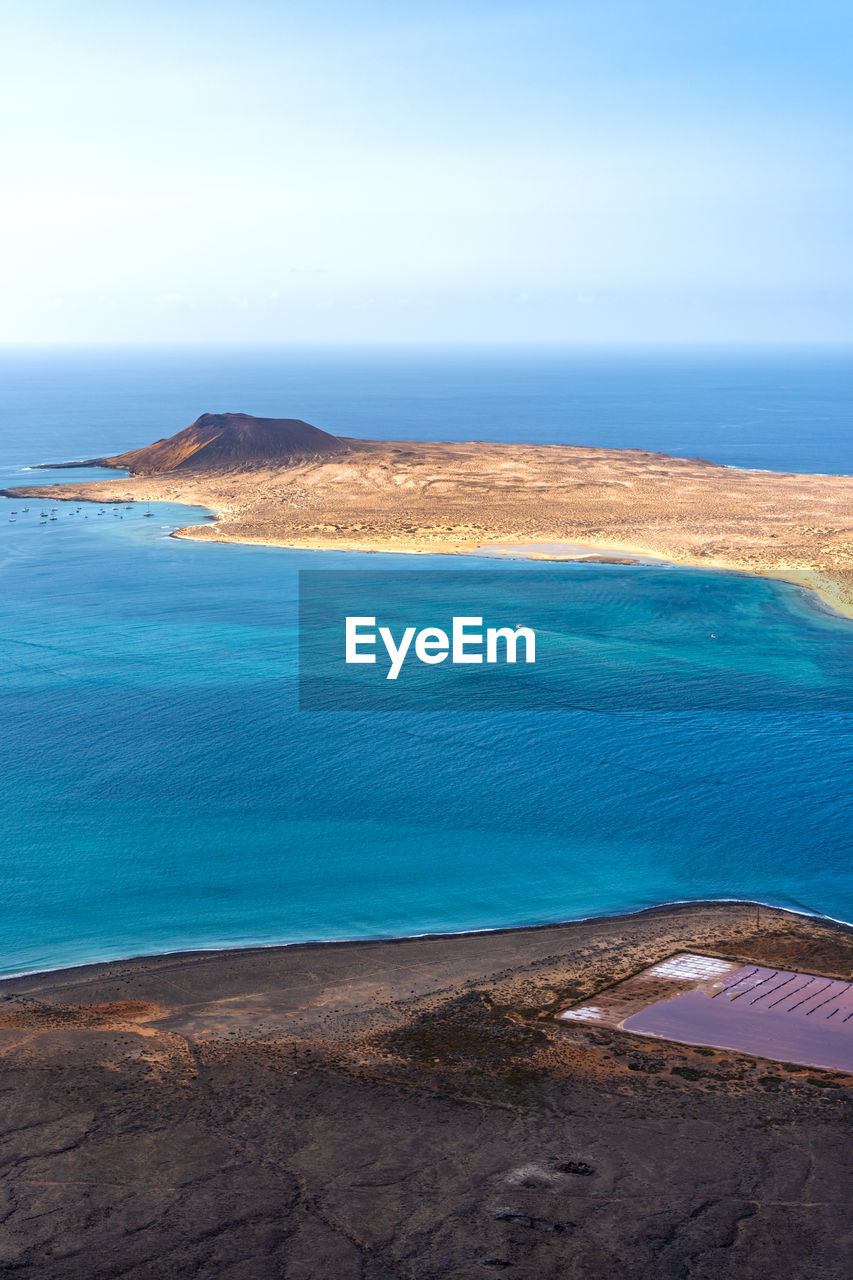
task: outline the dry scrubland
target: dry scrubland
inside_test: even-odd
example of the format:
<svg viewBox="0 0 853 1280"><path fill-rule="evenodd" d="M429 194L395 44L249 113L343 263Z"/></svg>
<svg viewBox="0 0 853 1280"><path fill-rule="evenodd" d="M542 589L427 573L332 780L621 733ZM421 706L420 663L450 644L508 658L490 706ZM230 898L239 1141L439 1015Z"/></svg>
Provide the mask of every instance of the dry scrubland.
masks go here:
<svg viewBox="0 0 853 1280"><path fill-rule="evenodd" d="M343 440L336 451L279 462L191 458L171 472L78 485L16 489L16 495L57 499L112 501L164 500L205 506L216 512L217 522L180 529L180 537L301 547L417 552L471 552L482 546L572 542L592 547L656 555L680 562L782 577L817 590L825 601L853 616L853 478L738 471L701 460L684 460L653 453L580 447Z"/></svg>

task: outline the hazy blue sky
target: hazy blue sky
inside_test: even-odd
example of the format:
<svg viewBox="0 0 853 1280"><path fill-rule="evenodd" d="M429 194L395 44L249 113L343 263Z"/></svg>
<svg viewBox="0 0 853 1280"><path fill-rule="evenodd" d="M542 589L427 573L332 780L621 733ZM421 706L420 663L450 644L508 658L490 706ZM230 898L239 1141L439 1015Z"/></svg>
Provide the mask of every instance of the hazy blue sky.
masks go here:
<svg viewBox="0 0 853 1280"><path fill-rule="evenodd" d="M253 0L0 2L0 226L2 250L0 341L324 339L849 339L853 334L853 221L851 217L851 6L847 3L746 0L523 0L297 2Z"/></svg>

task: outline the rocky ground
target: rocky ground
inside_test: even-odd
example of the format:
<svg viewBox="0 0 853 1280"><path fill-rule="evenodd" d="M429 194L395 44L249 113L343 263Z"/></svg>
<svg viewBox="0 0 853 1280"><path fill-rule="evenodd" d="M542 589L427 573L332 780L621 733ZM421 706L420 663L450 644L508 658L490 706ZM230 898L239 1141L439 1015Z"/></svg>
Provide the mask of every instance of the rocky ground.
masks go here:
<svg viewBox="0 0 853 1280"><path fill-rule="evenodd" d="M852 1244L849 1212L851 1077L726 1053L678 1046L553 1020L556 1011L679 949L851 977L853 930L738 903L667 908L612 920L455 938L268 949L142 959L0 983L0 1089L2 1096L0 1275L45 1280L158 1280L183 1276L257 1280L380 1280L509 1277L518 1280L682 1280L847 1277Z"/></svg>

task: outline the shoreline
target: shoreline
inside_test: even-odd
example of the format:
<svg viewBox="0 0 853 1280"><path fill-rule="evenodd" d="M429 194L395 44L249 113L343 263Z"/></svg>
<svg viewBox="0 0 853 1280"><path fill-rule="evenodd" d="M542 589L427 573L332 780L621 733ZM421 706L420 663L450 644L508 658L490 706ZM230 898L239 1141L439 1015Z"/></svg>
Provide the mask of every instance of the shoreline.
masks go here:
<svg viewBox="0 0 853 1280"><path fill-rule="evenodd" d="M613 544L570 542L565 545L580 549L579 555L523 554L524 544L501 542L470 548L419 546L402 546L398 542L376 543L314 539L281 539L273 537L262 538L217 532L220 516L217 512L217 524L181 526L167 535L177 540L266 547L290 550L355 552L373 554L469 556L496 559L504 558L492 553L501 552L508 558L555 563L584 563L587 555L643 557L635 566L655 565L718 571L746 577L774 579L800 588L812 605L815 597L833 616L853 620L853 598L841 585L823 580L811 581L819 576L816 570L806 568L776 569L751 569L721 560L699 559L675 559L645 545L635 543ZM616 563L606 558L599 563ZM197 529L204 529L203 536L196 533Z"/></svg>
<svg viewBox="0 0 853 1280"><path fill-rule="evenodd" d="M118 966L155 964L219 956L238 957L257 953L288 952L334 948L343 949L401 945L409 943L455 941L460 939L531 934L597 924L612 927L640 919L670 916L674 913L733 907L781 913L853 934L853 922L803 908L783 907L759 900L735 898L674 899L642 908L522 925L501 925L478 928L408 934L379 934L365 937L312 939L289 942L250 942L236 946L230 945L182 948L160 952L143 952L99 960L85 960L75 964L53 966L48 968L0 973L0 998L4 983L53 975L73 975L82 970L98 970Z"/></svg>

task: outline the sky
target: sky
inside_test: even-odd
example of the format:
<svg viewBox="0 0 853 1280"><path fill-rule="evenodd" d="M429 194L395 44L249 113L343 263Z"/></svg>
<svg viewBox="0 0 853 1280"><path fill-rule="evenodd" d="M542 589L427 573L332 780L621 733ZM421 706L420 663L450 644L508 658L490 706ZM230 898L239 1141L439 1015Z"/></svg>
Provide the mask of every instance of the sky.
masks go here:
<svg viewBox="0 0 853 1280"><path fill-rule="evenodd" d="M395 0L168 0L0 1L0 343L173 342L848 342L853 336L853 220L850 215L853 82L848 66L853 10L843 2L644 0Z"/></svg>

